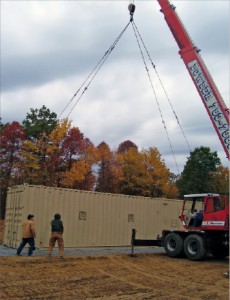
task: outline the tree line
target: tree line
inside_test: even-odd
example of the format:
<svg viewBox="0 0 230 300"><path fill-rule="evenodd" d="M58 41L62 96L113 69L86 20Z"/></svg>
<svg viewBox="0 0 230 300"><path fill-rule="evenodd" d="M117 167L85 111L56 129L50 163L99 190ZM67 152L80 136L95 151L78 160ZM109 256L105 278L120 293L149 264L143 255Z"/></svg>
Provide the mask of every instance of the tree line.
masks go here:
<svg viewBox="0 0 230 300"><path fill-rule="evenodd" d="M203 147L198 148L191 152L182 174L176 175L170 172L156 147L138 150L138 146L131 141L127 140L120 143L116 150L111 150L108 144L103 140L97 147L82 133L78 127L73 126L68 119L58 120L56 114L44 106L40 109L31 109L21 124L16 121L1 125L0 150L0 161L1 171L0 175L1 193L1 203L0 218L4 218L5 206L8 187L25 183L39 185L112 193L120 193L130 195L153 197L180 198L184 194L202 192L228 192L228 168L223 167L216 152L211 152L209 148Z"/></svg>

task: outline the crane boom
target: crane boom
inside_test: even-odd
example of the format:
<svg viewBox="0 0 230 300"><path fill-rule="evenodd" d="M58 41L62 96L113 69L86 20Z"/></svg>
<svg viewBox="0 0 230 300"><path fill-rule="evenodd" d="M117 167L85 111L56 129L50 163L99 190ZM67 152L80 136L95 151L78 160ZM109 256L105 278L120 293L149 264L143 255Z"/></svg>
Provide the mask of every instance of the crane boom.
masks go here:
<svg viewBox="0 0 230 300"><path fill-rule="evenodd" d="M179 53L186 66L187 69L198 91L219 138L226 154L229 160L229 110L225 104L220 93L213 80L204 62L199 54L199 49L194 45L187 32L175 11L175 7L167 0L157 0L161 8L161 11L164 15L166 21L178 45L179 49Z"/></svg>

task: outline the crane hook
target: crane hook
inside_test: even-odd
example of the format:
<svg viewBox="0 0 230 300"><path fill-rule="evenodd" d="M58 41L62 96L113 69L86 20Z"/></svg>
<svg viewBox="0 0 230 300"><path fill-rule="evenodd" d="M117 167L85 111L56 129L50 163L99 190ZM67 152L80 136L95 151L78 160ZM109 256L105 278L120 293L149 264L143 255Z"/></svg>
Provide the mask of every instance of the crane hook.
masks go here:
<svg viewBox="0 0 230 300"><path fill-rule="evenodd" d="M135 5L131 3L128 5L128 9L130 13L130 22L134 21L133 20L133 16L135 9Z"/></svg>

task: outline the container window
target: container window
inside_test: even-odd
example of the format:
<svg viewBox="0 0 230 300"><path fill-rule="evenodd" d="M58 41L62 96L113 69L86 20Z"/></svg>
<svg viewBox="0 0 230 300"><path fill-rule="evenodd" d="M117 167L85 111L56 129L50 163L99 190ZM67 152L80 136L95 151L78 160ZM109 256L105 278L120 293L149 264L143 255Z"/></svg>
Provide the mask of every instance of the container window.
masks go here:
<svg viewBox="0 0 230 300"><path fill-rule="evenodd" d="M128 222L134 222L134 214L128 214Z"/></svg>
<svg viewBox="0 0 230 300"><path fill-rule="evenodd" d="M79 220L86 220L87 218L87 213L84 211L79 211Z"/></svg>

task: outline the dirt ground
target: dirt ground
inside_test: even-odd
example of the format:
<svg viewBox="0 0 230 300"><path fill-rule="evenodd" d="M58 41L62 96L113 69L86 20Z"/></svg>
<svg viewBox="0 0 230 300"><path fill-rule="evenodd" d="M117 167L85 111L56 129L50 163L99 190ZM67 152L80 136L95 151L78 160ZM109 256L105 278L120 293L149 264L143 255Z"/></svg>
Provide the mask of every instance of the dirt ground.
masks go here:
<svg viewBox="0 0 230 300"><path fill-rule="evenodd" d="M229 300L229 279L225 278L223 273L227 271L229 267L229 259L217 260L211 257L202 262L195 262L184 258L176 259L168 258L165 253L147 254L137 254L132 257L126 254L116 255L110 254L106 255L74 256L66 256L64 260L60 260L60 258L55 256L50 259L43 256L25 257L0 257L0 299L69 299L73 300L78 299L145 299L184 300L188 299Z"/></svg>

